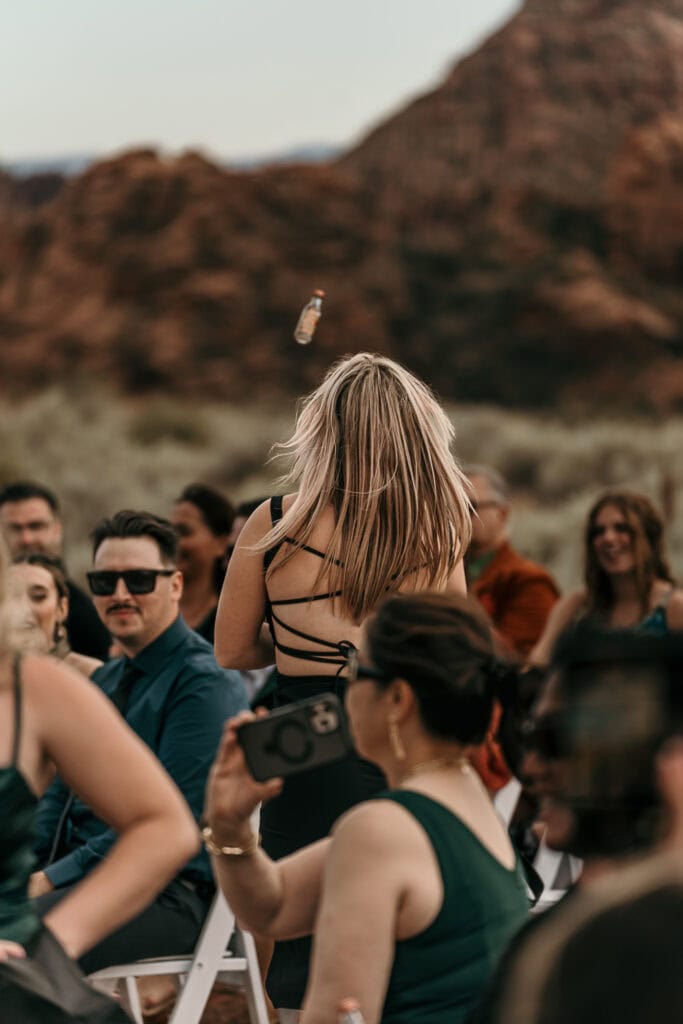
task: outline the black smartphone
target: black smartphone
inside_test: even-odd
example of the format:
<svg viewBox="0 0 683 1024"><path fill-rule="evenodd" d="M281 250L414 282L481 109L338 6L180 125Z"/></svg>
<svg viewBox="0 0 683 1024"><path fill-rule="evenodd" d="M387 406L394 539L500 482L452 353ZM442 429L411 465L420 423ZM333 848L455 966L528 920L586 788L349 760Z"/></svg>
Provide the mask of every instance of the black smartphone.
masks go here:
<svg viewBox="0 0 683 1024"><path fill-rule="evenodd" d="M268 716L242 725L236 733L249 769L255 781L262 782L274 777L285 777L345 758L353 749L342 705L334 694L324 693L273 711Z"/></svg>

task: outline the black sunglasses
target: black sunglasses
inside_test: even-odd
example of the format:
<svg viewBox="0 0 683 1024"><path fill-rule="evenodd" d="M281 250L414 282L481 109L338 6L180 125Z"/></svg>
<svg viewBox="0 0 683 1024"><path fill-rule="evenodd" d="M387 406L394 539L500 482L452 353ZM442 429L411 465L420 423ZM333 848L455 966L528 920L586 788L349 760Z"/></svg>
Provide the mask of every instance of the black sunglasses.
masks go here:
<svg viewBox="0 0 683 1024"><path fill-rule="evenodd" d="M365 665L361 664L359 660L359 652L355 647L351 647L346 654L346 675L347 683L354 682L359 679L369 679L381 682L390 682L390 677L378 670Z"/></svg>
<svg viewBox="0 0 683 1024"><path fill-rule="evenodd" d="M130 595L137 595L148 594L154 591L159 576L171 576L178 570L174 569L131 569L122 571L104 570L91 571L86 574L91 592L96 596L110 596L114 594L119 578L123 579L125 585Z"/></svg>

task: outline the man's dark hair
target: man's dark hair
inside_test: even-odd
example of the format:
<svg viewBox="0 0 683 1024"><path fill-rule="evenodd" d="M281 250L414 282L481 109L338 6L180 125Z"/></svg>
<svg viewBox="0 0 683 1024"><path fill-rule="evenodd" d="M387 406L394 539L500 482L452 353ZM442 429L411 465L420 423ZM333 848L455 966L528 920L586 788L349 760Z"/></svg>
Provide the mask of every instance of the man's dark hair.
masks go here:
<svg viewBox="0 0 683 1024"><path fill-rule="evenodd" d="M214 536L226 535L230 533L235 515L234 507L226 497L214 488L202 483L196 483L186 486L175 502L187 502L193 504L200 512L206 524Z"/></svg>
<svg viewBox="0 0 683 1024"><path fill-rule="evenodd" d="M37 498L45 501L55 515L59 515L59 504L55 494L47 487L32 481L15 481L0 488L0 507L11 502L19 502Z"/></svg>
<svg viewBox="0 0 683 1024"><path fill-rule="evenodd" d="M177 533L172 524L166 519L145 511L121 510L109 518L102 519L94 528L91 534L94 557L104 540L111 538L126 538L149 537L157 543L162 561L166 563L175 563L177 556Z"/></svg>

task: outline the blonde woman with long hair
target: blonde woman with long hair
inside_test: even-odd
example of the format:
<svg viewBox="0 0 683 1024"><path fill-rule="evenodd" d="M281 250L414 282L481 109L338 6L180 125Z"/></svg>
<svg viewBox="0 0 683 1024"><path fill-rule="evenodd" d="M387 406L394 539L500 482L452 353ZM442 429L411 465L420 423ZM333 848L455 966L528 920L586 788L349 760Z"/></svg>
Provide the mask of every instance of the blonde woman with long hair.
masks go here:
<svg viewBox="0 0 683 1024"><path fill-rule="evenodd" d="M386 357L361 353L335 363L317 389L303 401L292 438L279 449L292 460L287 482L298 490L260 505L246 524L231 559L220 600L216 626L216 657L221 665L245 670L269 664L273 654L260 643L262 625L267 619L275 649L276 673L274 707L330 690L343 694L347 652L359 644L363 622L388 592L433 591L466 593L462 558L472 530L464 478L450 449L455 435L452 424L428 388L404 368ZM282 793L264 807L261 828L264 848L275 860L327 835L340 814L381 788L384 780L377 769L355 757L287 780ZM306 985L309 939L277 945L267 985L276 1006L293 1010L300 1006Z"/></svg>

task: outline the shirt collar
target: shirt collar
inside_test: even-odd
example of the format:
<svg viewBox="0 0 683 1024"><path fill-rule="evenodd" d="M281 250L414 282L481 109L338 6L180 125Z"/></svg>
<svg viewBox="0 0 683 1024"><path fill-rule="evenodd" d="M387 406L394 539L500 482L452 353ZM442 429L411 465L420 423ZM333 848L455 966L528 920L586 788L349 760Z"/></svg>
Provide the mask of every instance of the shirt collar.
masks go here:
<svg viewBox="0 0 683 1024"><path fill-rule="evenodd" d="M499 548L488 552L478 557L468 558L465 563L466 577L469 582L474 582L479 578L501 549Z"/></svg>
<svg viewBox="0 0 683 1024"><path fill-rule="evenodd" d="M191 631L179 614L172 624L133 658L129 662L147 675L153 676L158 674L163 668L177 647L190 635Z"/></svg>

